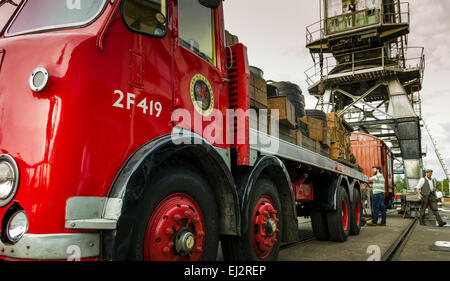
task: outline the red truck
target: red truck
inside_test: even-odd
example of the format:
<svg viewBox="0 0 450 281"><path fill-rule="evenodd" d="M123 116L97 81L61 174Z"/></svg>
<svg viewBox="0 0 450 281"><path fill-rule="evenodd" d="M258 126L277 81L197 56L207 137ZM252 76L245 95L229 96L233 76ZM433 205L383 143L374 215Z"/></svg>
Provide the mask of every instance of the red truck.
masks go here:
<svg viewBox="0 0 450 281"><path fill-rule="evenodd" d="M0 255L2 259L66 260L75 254L84 260L215 260L220 240L225 260L276 260L281 244L299 240L297 216L310 214L316 236L323 240L345 241L349 234L358 235L361 225L360 185L368 182L368 177L357 171L318 154L249 127L249 67L245 45L225 46L224 14L221 0L66 0L13 0L0 2ZM267 143L274 143L275 150L268 149Z"/></svg>

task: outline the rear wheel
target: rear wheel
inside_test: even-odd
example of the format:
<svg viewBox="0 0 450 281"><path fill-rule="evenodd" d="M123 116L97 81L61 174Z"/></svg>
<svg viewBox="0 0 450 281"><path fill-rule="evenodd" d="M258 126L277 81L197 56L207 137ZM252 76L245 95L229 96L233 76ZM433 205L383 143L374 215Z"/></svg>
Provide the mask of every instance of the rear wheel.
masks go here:
<svg viewBox="0 0 450 281"><path fill-rule="evenodd" d="M362 226L361 221L362 215L361 217L362 212L362 208L361 199L360 193L356 190L354 190L353 195L353 199L351 205L352 205L351 212L350 234L351 235L359 235Z"/></svg>
<svg viewBox="0 0 450 281"><path fill-rule="evenodd" d="M337 191L336 202L336 211L332 211L327 213L327 219L328 227L330 235L330 240L338 242L345 242L349 234L350 228L350 207L348 195L346 191L343 187L339 187Z"/></svg>
<svg viewBox="0 0 450 281"><path fill-rule="evenodd" d="M135 231L136 238L133 247L133 259L159 261L183 261L216 260L218 244L217 209L212 191L207 182L203 177L201 173L189 167L180 166L168 168L163 171L146 192L145 199L141 201L135 211L137 225Z"/></svg>
<svg viewBox="0 0 450 281"><path fill-rule="evenodd" d="M252 261L272 261L277 260L280 248L283 225L281 214L281 204L278 193L274 184L269 178L263 177L257 180L256 185L253 189L248 200L247 216L247 223L243 227L241 237L235 238L226 238L222 240L222 245L224 257L227 260Z"/></svg>

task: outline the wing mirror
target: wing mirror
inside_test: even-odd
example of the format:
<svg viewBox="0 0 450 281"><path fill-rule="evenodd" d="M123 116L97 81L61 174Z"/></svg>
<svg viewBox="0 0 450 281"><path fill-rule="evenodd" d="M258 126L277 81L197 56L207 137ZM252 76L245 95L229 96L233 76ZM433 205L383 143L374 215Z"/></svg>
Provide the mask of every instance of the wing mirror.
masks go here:
<svg viewBox="0 0 450 281"><path fill-rule="evenodd" d="M219 7L221 0L199 0L199 3L204 6L208 8L215 9Z"/></svg>

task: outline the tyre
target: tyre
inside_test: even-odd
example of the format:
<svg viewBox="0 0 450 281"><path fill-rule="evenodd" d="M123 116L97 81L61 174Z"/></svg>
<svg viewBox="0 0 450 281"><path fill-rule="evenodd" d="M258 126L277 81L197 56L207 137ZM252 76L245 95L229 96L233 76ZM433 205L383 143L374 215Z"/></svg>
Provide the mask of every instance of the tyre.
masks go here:
<svg viewBox="0 0 450 281"><path fill-rule="evenodd" d="M267 96L268 98L273 97L279 96L279 91L277 87L270 84L267 84Z"/></svg>
<svg viewBox="0 0 450 281"><path fill-rule="evenodd" d="M313 210L311 212L311 221L313 233L317 240L324 241L328 241L330 238L327 222L327 217L325 211Z"/></svg>
<svg viewBox="0 0 450 281"><path fill-rule="evenodd" d="M303 101L303 97L302 92L299 86L295 84L288 82L275 82L277 83L273 83L279 90L279 95L283 96L287 96L288 100L294 105L295 110L296 120L305 116L306 114L305 109L305 105Z"/></svg>
<svg viewBox="0 0 450 281"><path fill-rule="evenodd" d="M330 240L337 242L345 242L349 234L350 226L350 207L348 195L346 191L343 187L339 187L337 191L336 202L336 210L327 213L327 222L330 236Z"/></svg>
<svg viewBox="0 0 450 281"><path fill-rule="evenodd" d="M350 235L359 235L361 229L362 223L362 209L361 198L360 193L356 190L354 190L353 195L353 199L351 205L352 206L351 210L350 231Z"/></svg>
<svg viewBox="0 0 450 281"><path fill-rule="evenodd" d="M200 172L189 166L179 164L175 167L167 167L159 173L157 179L152 181L147 188L143 197L131 213L131 217L136 219L136 224L133 229L134 237L131 247L131 259L136 260L167 261L215 261L217 256L218 242L218 212L215 199L211 188Z"/></svg>
<svg viewBox="0 0 450 281"><path fill-rule="evenodd" d="M236 238L232 237L222 239L222 247L225 260L240 261L273 261L277 260L280 248L283 227L281 203L275 184L268 177L262 177L257 180L256 185L253 189L248 200L248 207L243 210L248 210L246 214L247 225L243 225L241 237Z"/></svg>

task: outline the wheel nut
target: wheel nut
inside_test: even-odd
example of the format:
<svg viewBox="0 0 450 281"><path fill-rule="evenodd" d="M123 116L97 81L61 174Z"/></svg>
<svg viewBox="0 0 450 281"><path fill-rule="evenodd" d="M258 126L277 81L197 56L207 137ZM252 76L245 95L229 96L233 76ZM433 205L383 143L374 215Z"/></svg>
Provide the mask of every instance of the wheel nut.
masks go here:
<svg viewBox="0 0 450 281"><path fill-rule="evenodd" d="M204 231L199 231L197 234L198 237L204 237L205 233Z"/></svg>
<svg viewBox="0 0 450 281"><path fill-rule="evenodd" d="M170 248L166 246L166 247L163 248L163 253L167 255L168 254L170 253Z"/></svg>
<svg viewBox="0 0 450 281"><path fill-rule="evenodd" d="M165 235L171 236L169 235L173 235L174 232L173 231L171 228L166 228L165 233L167 234Z"/></svg>
<svg viewBox="0 0 450 281"><path fill-rule="evenodd" d="M196 253L202 253L202 248L200 247L196 247L195 250Z"/></svg>
<svg viewBox="0 0 450 281"><path fill-rule="evenodd" d="M181 218L182 217L178 214L175 214L173 217L174 221L178 222Z"/></svg>

